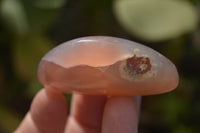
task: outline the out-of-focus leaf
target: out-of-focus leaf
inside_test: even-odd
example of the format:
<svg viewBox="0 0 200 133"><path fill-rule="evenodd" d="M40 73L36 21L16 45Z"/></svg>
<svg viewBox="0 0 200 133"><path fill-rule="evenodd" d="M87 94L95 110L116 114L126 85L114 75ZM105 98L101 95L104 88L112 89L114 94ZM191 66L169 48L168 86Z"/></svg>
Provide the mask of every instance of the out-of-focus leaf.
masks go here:
<svg viewBox="0 0 200 133"><path fill-rule="evenodd" d="M16 34L22 35L27 34L27 32L33 33L42 31L46 30L52 24L59 13L61 8L65 5L66 1L67 0L4 0L1 2L0 9L1 15L3 19L5 22L5 24L11 32L18 33Z"/></svg>
<svg viewBox="0 0 200 133"><path fill-rule="evenodd" d="M179 84L178 88L176 90L178 95L181 95L183 99L186 99L187 101L191 100L195 93L196 86L198 86L198 79L196 82L196 79L189 78L182 75L180 75ZM180 74L182 74L181 72Z"/></svg>
<svg viewBox="0 0 200 133"><path fill-rule="evenodd" d="M51 42L48 39L41 35L28 35L27 37L21 38L17 40L16 41L14 46L13 47L13 51L14 67L17 74L23 79L29 81L36 77L36 73L38 64L41 58L46 52L50 50L51 46Z"/></svg>
<svg viewBox="0 0 200 133"><path fill-rule="evenodd" d="M28 97L31 99L33 99L33 98L39 90L43 88L43 87L39 82L37 78L38 77L34 77L34 78L29 84L27 88L26 95Z"/></svg>
<svg viewBox="0 0 200 133"><path fill-rule="evenodd" d="M193 37L192 40L193 38L194 47L198 50L200 51L200 30L196 31L193 35Z"/></svg>
<svg viewBox="0 0 200 133"><path fill-rule="evenodd" d="M116 0L114 4L114 10L117 17L119 21L126 30L134 35L135 35L145 40L150 41L160 41L170 39L181 35L192 30L197 27L197 13L195 9L191 4L186 1L180 0Z"/></svg>
<svg viewBox="0 0 200 133"><path fill-rule="evenodd" d="M72 94L64 94L65 97L67 102L68 108L70 109L71 105ZM70 110L69 110L69 111L70 111Z"/></svg>
<svg viewBox="0 0 200 133"><path fill-rule="evenodd" d="M26 19L26 15L25 14L24 9L20 0L2 0L2 1L0 5L0 12L3 19L6 24L6 25L8 28L10 30L15 33L22 35L26 33L28 29L28 24Z"/></svg>
<svg viewBox="0 0 200 133"><path fill-rule="evenodd" d="M46 2L44 2L48 0L31 0L24 0L24 2L23 2L27 16L28 21L30 26L30 31L33 33L38 32L42 32L48 29L51 24L53 24L54 20L56 19L65 3L65 1L61 0L55 1L57 0L49 0ZM44 8L38 7L39 5L37 4L42 4L39 6L51 6L56 5L57 1L59 5L57 8Z"/></svg>
<svg viewBox="0 0 200 133"><path fill-rule="evenodd" d="M46 9L51 8L59 8L63 6L65 4L66 0L32 0L33 4L37 7Z"/></svg>
<svg viewBox="0 0 200 133"><path fill-rule="evenodd" d="M155 102L153 106L157 107L160 111L161 113L162 111L162 121L172 126L179 122L180 118L187 112L188 103L189 103L188 99L183 99L182 97L175 95L177 94L171 93L166 94L162 95L162 97L160 97L158 101Z"/></svg>
<svg viewBox="0 0 200 133"><path fill-rule="evenodd" d="M181 125L177 126L173 132L174 133L198 133L198 132L194 130L196 129L186 126L188 125Z"/></svg>
<svg viewBox="0 0 200 133"><path fill-rule="evenodd" d="M186 41L184 39L180 37L180 38L173 39L164 45L162 46L164 46L162 50L161 49L162 53L163 54L167 57L174 63L178 65L181 61L182 58L184 54L184 48L185 48L183 44L184 44L183 41Z"/></svg>
<svg viewBox="0 0 200 133"><path fill-rule="evenodd" d="M0 122L0 127L4 128L2 129L9 133L13 132L17 127L19 125L20 121L20 117L19 116L18 117L16 113L3 106L0 106L0 119L1 117Z"/></svg>
<svg viewBox="0 0 200 133"><path fill-rule="evenodd" d="M3 70L2 64L0 64L0 92L1 92L1 89L3 87L3 81L4 81L4 71ZM1 62L0 62L1 63Z"/></svg>

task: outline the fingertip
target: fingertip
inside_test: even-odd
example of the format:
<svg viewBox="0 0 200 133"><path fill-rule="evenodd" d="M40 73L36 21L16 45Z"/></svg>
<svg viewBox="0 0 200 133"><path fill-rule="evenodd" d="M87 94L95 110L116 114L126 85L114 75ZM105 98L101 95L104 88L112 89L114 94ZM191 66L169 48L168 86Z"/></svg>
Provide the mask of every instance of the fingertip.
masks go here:
<svg viewBox="0 0 200 133"><path fill-rule="evenodd" d="M140 96L133 96L133 100L136 106L138 113L138 117L140 113L141 105L142 97Z"/></svg>
<svg viewBox="0 0 200 133"><path fill-rule="evenodd" d="M28 114L24 119L22 123L18 129L19 132L27 131L31 132L32 129L38 129L38 133L48 132L49 133L62 133L64 130L65 125L67 117L67 104L65 99L63 95L60 93L50 89L43 89L38 92L33 101ZM27 126L22 126L25 125Z"/></svg>
<svg viewBox="0 0 200 133"><path fill-rule="evenodd" d="M70 114L67 125L66 132L73 133L87 133L99 133L101 130L102 118L104 107L106 100L106 96L90 95L74 94L72 100Z"/></svg>
<svg viewBox="0 0 200 133"><path fill-rule="evenodd" d="M33 121L33 119L31 117L30 113L28 112L25 117L23 121L22 121L20 125L16 130L14 133L42 133L37 127Z"/></svg>
<svg viewBox="0 0 200 133"><path fill-rule="evenodd" d="M118 133L137 133L138 117L139 112L138 111L138 106L136 102L137 101L134 101L132 97L113 97L109 98L105 106L103 117L102 132L105 133L109 133L113 132Z"/></svg>
<svg viewBox="0 0 200 133"><path fill-rule="evenodd" d="M65 99L63 95L60 93L51 89L44 89L40 91L33 101L32 105L31 106L30 112L34 122L42 131L50 133L56 133L54 132L60 133L58 132L62 133L64 129L65 124L67 117L67 104Z"/></svg>

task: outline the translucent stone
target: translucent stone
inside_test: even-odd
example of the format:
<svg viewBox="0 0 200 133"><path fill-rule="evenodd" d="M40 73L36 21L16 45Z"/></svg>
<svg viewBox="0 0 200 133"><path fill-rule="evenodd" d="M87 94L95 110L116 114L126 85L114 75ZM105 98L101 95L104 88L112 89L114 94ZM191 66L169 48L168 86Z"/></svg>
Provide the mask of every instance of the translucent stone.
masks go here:
<svg viewBox="0 0 200 133"><path fill-rule="evenodd" d="M72 40L59 45L47 53L42 59L39 65L38 70L38 77L39 81L43 84L45 88L49 88L56 89L62 92L67 93L76 93L100 95L146 95L162 93L170 91L176 88L179 80L178 73L174 64L169 60L159 53L150 48L134 42L123 39L112 37L96 36L90 37L85 37Z"/></svg>

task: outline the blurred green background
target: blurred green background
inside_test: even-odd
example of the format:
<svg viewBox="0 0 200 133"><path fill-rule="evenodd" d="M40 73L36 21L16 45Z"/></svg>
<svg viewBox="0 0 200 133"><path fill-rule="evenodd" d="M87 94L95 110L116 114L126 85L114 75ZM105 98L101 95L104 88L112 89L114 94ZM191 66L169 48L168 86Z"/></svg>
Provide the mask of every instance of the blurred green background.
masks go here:
<svg viewBox="0 0 200 133"><path fill-rule="evenodd" d="M42 86L38 83L36 75L37 66L42 56L49 50L55 46L65 41L84 36L101 35L113 36L127 39L141 43L157 50L175 63L180 75L180 82L178 88L174 91L164 94L143 97L139 130L140 133L199 133L200 129L200 42L200 0L0 0L0 133L8 133L14 131L28 110L33 97Z"/></svg>

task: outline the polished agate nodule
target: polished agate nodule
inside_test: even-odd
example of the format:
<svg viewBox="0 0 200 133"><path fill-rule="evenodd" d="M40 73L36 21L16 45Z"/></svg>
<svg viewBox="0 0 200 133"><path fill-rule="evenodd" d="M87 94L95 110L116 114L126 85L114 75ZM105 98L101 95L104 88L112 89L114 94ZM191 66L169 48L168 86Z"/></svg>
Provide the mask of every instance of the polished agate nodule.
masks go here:
<svg viewBox="0 0 200 133"><path fill-rule="evenodd" d="M162 93L170 91L176 88L178 84L178 74L176 68L173 63L162 55L152 49L137 43L123 39L113 37L95 36L93 37L85 37L72 40L59 45L47 53L42 59L39 65L38 72L38 77L39 81L43 84L45 88L49 88L56 89L62 92L67 93L72 93L72 92L85 94L104 95L146 95Z"/></svg>

